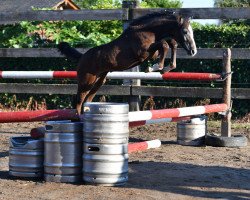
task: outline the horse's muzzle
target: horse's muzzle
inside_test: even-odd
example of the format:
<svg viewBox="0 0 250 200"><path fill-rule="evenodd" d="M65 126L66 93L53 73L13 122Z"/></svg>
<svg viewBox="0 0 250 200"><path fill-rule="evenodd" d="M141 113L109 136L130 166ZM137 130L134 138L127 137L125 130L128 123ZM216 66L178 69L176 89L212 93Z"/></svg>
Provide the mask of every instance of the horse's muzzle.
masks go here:
<svg viewBox="0 0 250 200"><path fill-rule="evenodd" d="M186 50L187 54L193 57L194 56L197 54L197 50L195 45L191 45L190 43L185 42L183 43L182 44L183 48Z"/></svg>
<svg viewBox="0 0 250 200"><path fill-rule="evenodd" d="M191 49L190 52L190 54L192 57L196 55L197 54L197 50L195 49Z"/></svg>

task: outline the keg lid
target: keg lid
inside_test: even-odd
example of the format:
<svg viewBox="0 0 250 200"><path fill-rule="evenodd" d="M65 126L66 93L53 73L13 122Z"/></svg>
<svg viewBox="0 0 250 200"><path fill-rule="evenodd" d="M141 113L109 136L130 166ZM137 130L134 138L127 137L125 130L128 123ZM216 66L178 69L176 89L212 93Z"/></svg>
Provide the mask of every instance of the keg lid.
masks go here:
<svg viewBox="0 0 250 200"><path fill-rule="evenodd" d="M43 149L43 139L33 139L32 137L26 136L21 136L19 137L11 137L10 139L10 143L9 143L11 148L16 148L33 149Z"/></svg>
<svg viewBox="0 0 250 200"><path fill-rule="evenodd" d="M128 104L122 103L103 102L86 102L84 105L84 113L99 114L128 114L129 110L129 108Z"/></svg>
<svg viewBox="0 0 250 200"><path fill-rule="evenodd" d="M198 125L201 124L205 124L207 119L207 116L203 115L198 115L200 116L193 116L191 119L187 120L183 120L176 123L179 124L191 124L195 125L194 124Z"/></svg>

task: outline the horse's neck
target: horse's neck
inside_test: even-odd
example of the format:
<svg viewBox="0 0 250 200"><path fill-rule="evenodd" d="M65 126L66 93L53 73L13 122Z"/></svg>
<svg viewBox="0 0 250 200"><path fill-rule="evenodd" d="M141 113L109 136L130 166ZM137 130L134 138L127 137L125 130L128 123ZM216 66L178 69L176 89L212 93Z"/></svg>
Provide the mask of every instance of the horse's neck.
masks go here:
<svg viewBox="0 0 250 200"><path fill-rule="evenodd" d="M172 35L173 31L177 29L178 27L177 22L173 20L169 19L165 19L167 20L157 20L159 21L153 20L149 22L148 23L135 25L131 27L132 29L133 30L149 32L153 32L156 36L158 39L162 39Z"/></svg>
<svg viewBox="0 0 250 200"><path fill-rule="evenodd" d="M177 23L174 21L167 21L165 22L160 24L160 23L153 26L151 30L154 32L157 38L162 39L172 35L175 29L176 30L178 28Z"/></svg>

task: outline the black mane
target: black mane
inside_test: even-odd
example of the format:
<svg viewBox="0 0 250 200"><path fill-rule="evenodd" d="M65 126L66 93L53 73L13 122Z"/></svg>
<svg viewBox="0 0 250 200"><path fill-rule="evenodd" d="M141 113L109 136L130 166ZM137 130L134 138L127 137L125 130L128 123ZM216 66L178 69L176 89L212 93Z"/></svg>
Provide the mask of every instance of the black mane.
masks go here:
<svg viewBox="0 0 250 200"><path fill-rule="evenodd" d="M129 25L130 26L136 26L147 23L150 21L155 20L155 18L163 18L176 19L174 15L174 12L170 11L166 11L168 10L161 12L156 12L145 15L133 20Z"/></svg>

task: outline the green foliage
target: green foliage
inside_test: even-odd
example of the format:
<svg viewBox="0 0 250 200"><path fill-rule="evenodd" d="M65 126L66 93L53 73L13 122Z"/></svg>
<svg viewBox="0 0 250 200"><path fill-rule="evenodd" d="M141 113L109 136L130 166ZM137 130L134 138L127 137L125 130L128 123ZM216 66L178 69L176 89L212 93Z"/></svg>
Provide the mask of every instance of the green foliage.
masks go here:
<svg viewBox="0 0 250 200"><path fill-rule="evenodd" d="M250 7L250 1L248 0L236 0L238 1L234 0L217 0L213 1L216 2L213 4L217 7Z"/></svg>
<svg viewBox="0 0 250 200"><path fill-rule="evenodd" d="M248 0L236 0L238 1L234 0L215 0L214 6L217 7L250 7L250 1ZM250 25L250 21L249 19L245 20L239 19L241 20L222 20L223 23L236 23L234 24L244 23Z"/></svg>
<svg viewBox="0 0 250 200"><path fill-rule="evenodd" d="M230 25L224 24L220 26L212 25L201 25L197 23L193 23L192 26L194 30L195 39L198 48L249 48L250 46L250 26L244 25L238 25L232 24Z"/></svg>
<svg viewBox="0 0 250 200"><path fill-rule="evenodd" d="M79 6L79 7L87 9L112 9L121 7L121 2L118 0L83 0L85 1L81 0L77 0L73 1L76 2Z"/></svg>
<svg viewBox="0 0 250 200"><path fill-rule="evenodd" d="M140 7L147 8L178 8L182 7L182 2L178 0L142 0L141 5L140 3Z"/></svg>
<svg viewBox="0 0 250 200"><path fill-rule="evenodd" d="M22 22L14 26L15 25L4 26L0 27L0 47L24 48L27 47L33 48L40 47L52 47L62 41L68 42L74 46L78 46L91 47L103 44L109 42L117 37L121 34L122 30L122 23L118 21L102 21L98 22L90 21L60 21L56 22L44 22L40 23L36 22ZM110 27L114 27L111 30Z"/></svg>

